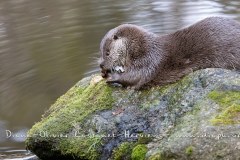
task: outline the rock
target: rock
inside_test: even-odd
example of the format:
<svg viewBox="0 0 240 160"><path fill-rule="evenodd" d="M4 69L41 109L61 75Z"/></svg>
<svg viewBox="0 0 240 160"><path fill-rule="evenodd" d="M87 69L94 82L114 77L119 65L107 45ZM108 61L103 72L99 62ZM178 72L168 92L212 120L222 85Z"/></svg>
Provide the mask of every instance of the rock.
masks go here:
<svg viewBox="0 0 240 160"><path fill-rule="evenodd" d="M82 80L56 101L43 116L42 120L34 125L28 133L28 137L26 141L26 147L42 159L99 159L103 160L112 159L148 159L152 160L169 159L236 159L240 159L240 74L235 71L230 71L222 69L207 69L197 71L185 77L177 83L161 87L156 87L146 90L136 91L123 88L112 87L107 85L104 80L94 80L96 76L87 77Z"/></svg>

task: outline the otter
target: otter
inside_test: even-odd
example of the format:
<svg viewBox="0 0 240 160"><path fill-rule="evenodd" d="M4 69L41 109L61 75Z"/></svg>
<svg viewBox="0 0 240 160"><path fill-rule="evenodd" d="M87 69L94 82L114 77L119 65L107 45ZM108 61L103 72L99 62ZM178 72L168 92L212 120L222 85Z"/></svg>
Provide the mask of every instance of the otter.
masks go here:
<svg viewBox="0 0 240 160"><path fill-rule="evenodd" d="M175 82L191 72L201 69L208 68L223 68L227 69L240 70L240 23L231 19L220 17L209 17L198 22L190 26L165 35L157 35L148 31L141 27L130 24L123 24L109 31L103 38L100 45L101 58L100 59L100 66L103 78L107 80L106 82L111 84L115 83L136 89L140 89L145 86L163 85Z"/></svg>

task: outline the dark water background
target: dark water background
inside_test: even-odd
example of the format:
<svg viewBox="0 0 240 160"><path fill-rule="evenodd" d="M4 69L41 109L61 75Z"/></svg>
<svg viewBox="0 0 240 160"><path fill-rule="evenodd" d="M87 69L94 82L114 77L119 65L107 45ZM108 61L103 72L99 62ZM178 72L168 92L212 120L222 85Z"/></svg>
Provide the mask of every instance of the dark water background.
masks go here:
<svg viewBox="0 0 240 160"><path fill-rule="evenodd" d="M28 129L36 122L40 120L41 116L44 112L59 96L63 94L74 84L82 78L98 71L98 67L95 59L98 55L99 44L102 37L108 30L120 24L125 23L137 24L144 27L153 32L160 34L171 32L209 16L220 16L229 17L240 21L240 0L158 0L122 0L120 1L108 0L101 1L97 0L1 0L0 3L0 159L4 159L8 155L15 153L25 153L24 148L24 138L19 138L13 137L7 138L6 130L23 137Z"/></svg>

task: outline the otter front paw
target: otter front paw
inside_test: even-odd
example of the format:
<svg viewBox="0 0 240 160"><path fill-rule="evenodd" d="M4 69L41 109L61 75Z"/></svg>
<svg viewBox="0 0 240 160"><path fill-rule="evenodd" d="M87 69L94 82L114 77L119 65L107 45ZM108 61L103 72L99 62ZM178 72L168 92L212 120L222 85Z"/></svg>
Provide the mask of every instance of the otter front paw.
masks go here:
<svg viewBox="0 0 240 160"><path fill-rule="evenodd" d="M120 83L116 80L110 79L108 79L107 78L106 83L110 84L115 83Z"/></svg>
<svg viewBox="0 0 240 160"><path fill-rule="evenodd" d="M117 87L123 87L122 84L121 84L116 80L107 80L106 83L112 86Z"/></svg>
<svg viewBox="0 0 240 160"><path fill-rule="evenodd" d="M109 77L108 77L106 82L109 83L115 83L119 82L119 78L120 78L119 74L115 73L111 74L109 74Z"/></svg>
<svg viewBox="0 0 240 160"><path fill-rule="evenodd" d="M120 81L119 77L120 78L119 74L115 73L113 74L111 74L107 79L106 83L110 84L114 86L118 86L116 87L122 86L120 82Z"/></svg>

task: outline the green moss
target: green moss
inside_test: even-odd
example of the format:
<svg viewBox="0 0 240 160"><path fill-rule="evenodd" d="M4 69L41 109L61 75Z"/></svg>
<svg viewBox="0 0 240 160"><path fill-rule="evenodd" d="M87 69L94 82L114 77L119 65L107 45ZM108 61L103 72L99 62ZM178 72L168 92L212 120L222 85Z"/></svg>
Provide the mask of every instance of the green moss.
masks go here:
<svg viewBox="0 0 240 160"><path fill-rule="evenodd" d="M192 146L190 146L186 148L185 152L188 156L192 155L193 151L194 151L194 147Z"/></svg>
<svg viewBox="0 0 240 160"><path fill-rule="evenodd" d="M222 125L235 124L239 124L240 122L240 92L232 91L213 91L207 96L213 100L221 106L220 110L220 114L218 114L215 118L211 119L211 123L214 125Z"/></svg>
<svg viewBox="0 0 240 160"><path fill-rule="evenodd" d="M131 157L132 160L144 160L145 158L146 152L147 154L147 149L146 145L142 144L138 145L137 146L133 148L132 152Z"/></svg>
<svg viewBox="0 0 240 160"><path fill-rule="evenodd" d="M118 148L114 149L113 154L113 156L112 156L114 160L120 160L127 159L131 159L131 155L133 147L134 147L134 143L127 142L123 142Z"/></svg>
<svg viewBox="0 0 240 160"><path fill-rule="evenodd" d="M148 160L163 160L162 155L161 157L161 153L157 153L155 154L151 156L150 156Z"/></svg>
<svg viewBox="0 0 240 160"><path fill-rule="evenodd" d="M240 117L240 105L236 105L234 104L230 106L225 109L218 115L213 119L211 119L212 124L216 125L223 124L227 125L230 124L239 124L240 122L239 115Z"/></svg>
<svg viewBox="0 0 240 160"><path fill-rule="evenodd" d="M240 104L240 92L234 91L215 91L217 90L210 92L208 96L210 96L208 97L214 100L220 104L223 105L227 105L231 104L236 103Z"/></svg>
<svg viewBox="0 0 240 160"><path fill-rule="evenodd" d="M57 100L49 109L48 112L47 110L43 116L44 117L46 117L53 112L58 111L58 110L64 108L62 107L67 107L69 106L77 100L82 93L86 88L82 87L79 87L75 86L71 88L67 93L63 95L59 98Z"/></svg>
<svg viewBox="0 0 240 160"><path fill-rule="evenodd" d="M142 154L139 152L144 152L143 158L144 157L145 157L146 152L143 151L146 149L147 149L145 144L147 144L152 141L152 137L150 137L147 135L143 133L141 137L139 137L137 142L123 142L118 148L114 149L113 154L113 156L112 156L114 160L131 159L133 159L132 155L133 156L139 156ZM135 153L132 153L133 149L134 148Z"/></svg>
<svg viewBox="0 0 240 160"><path fill-rule="evenodd" d="M86 158L92 160L98 159L99 155L98 150L101 146L101 138L97 137L87 138L81 138L71 137L67 139L69 140L63 141L61 142L60 147L62 150L62 154L65 155L71 154L73 157L77 157L81 159L81 158L86 159Z"/></svg>
<svg viewBox="0 0 240 160"><path fill-rule="evenodd" d="M50 142L54 141L55 143L50 144L57 144L50 149L55 150L61 150L63 155L67 155L71 153L73 156L82 158L87 157L91 159L96 159L98 156L98 149L101 144L101 138L97 137L90 137L79 138L72 135L68 138L62 137L53 138L53 135L59 136L61 134L65 135L71 133L72 133L72 128L80 127L86 118L95 112L111 108L114 101L112 94L112 88L106 85L107 84L103 81L96 84L92 84L86 87L77 86L77 85L70 89L64 96L60 97L47 113L42 119L42 121L34 125L28 133L29 138L26 141L27 147L33 151L37 152L38 148L34 148L34 144L33 140L42 142L43 141ZM42 137L36 134L43 131L42 129L48 133L49 137ZM88 132L83 130L82 133Z"/></svg>

